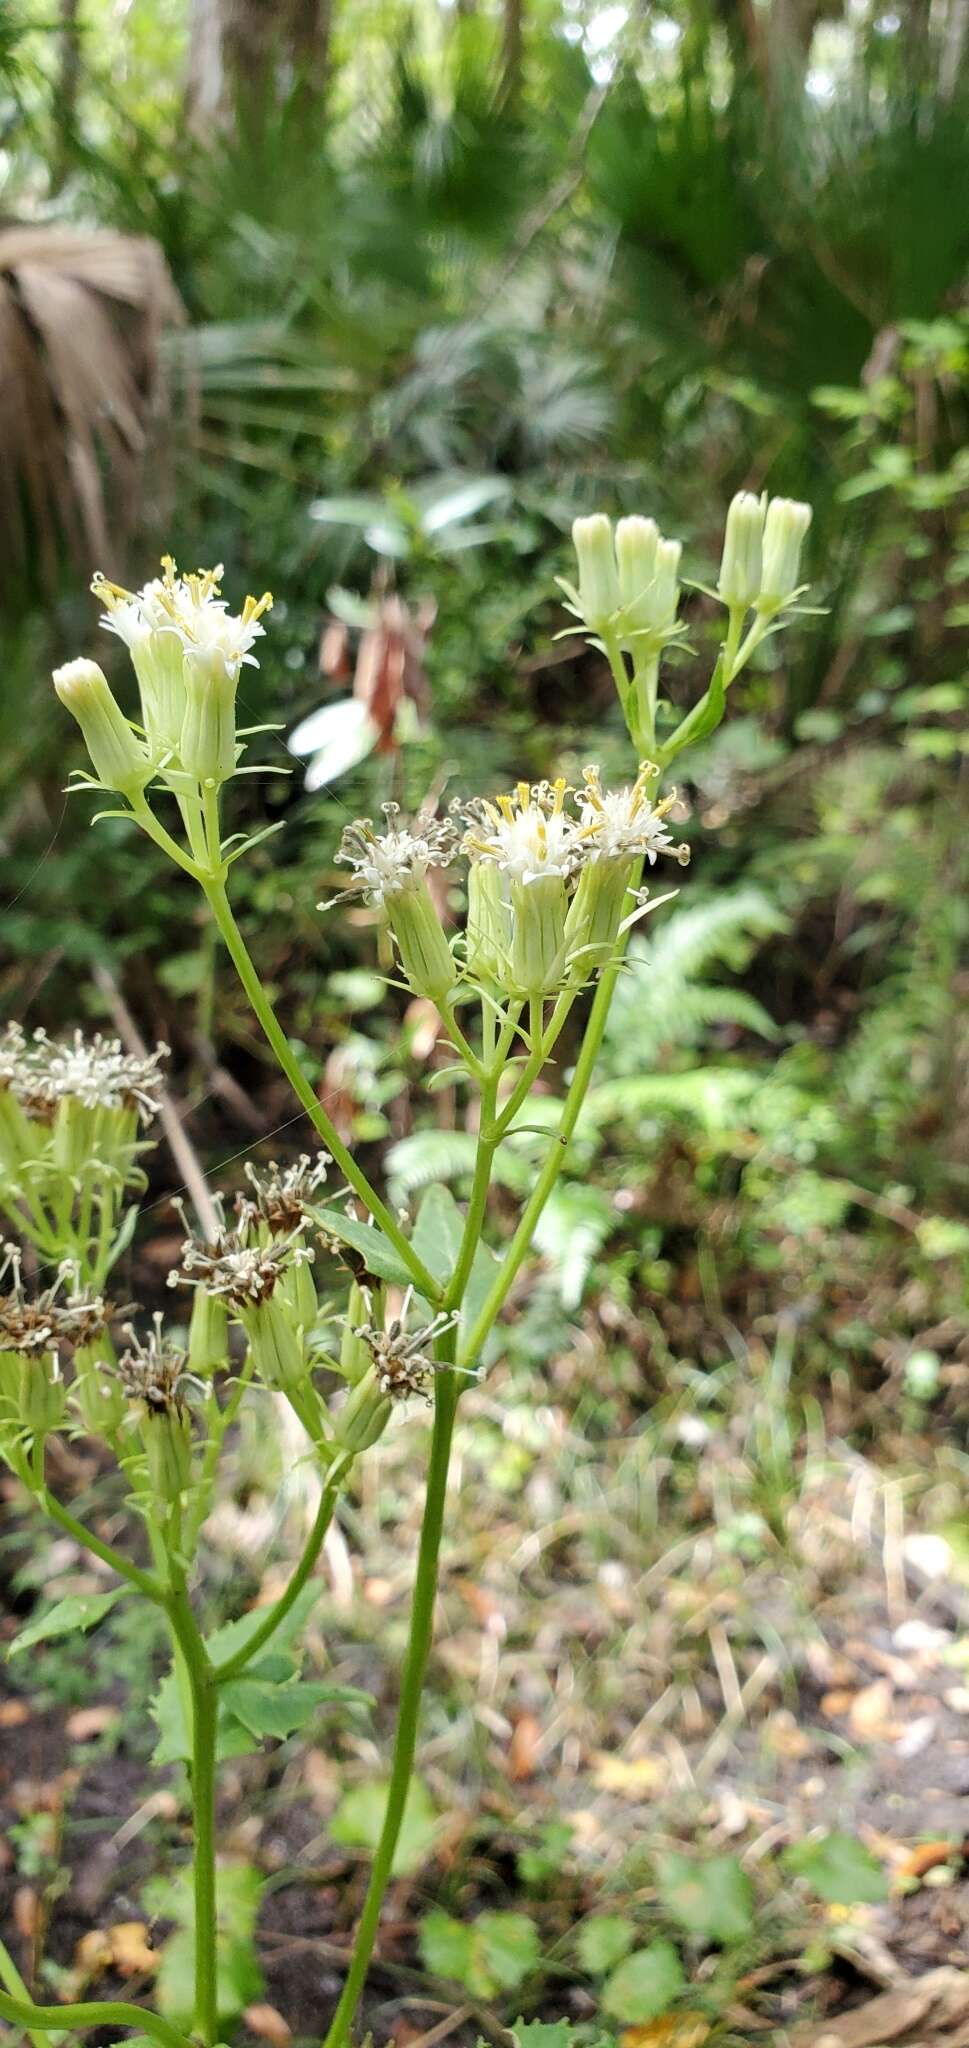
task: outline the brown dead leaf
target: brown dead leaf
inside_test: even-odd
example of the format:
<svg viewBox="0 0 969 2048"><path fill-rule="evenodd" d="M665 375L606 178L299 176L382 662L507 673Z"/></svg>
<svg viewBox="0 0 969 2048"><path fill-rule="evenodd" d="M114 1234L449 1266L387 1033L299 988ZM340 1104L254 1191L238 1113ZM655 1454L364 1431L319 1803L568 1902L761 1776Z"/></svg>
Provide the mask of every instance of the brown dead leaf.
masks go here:
<svg viewBox="0 0 969 2048"><path fill-rule="evenodd" d="M825 1717L831 1719L843 1718L849 1713L856 1695L851 1691L844 1688L837 1688L823 1694L820 1701L820 1710Z"/></svg>
<svg viewBox="0 0 969 2048"><path fill-rule="evenodd" d="M909 1851L896 1866L897 1876L917 1879L930 1870L949 1863L958 1853L957 1844L941 1840L918 1844Z"/></svg>
<svg viewBox="0 0 969 2048"><path fill-rule="evenodd" d="M23 1725L30 1717L30 1709L27 1703L23 1700L11 1698L0 1703L0 1729L8 1729Z"/></svg>
<svg viewBox="0 0 969 2048"><path fill-rule="evenodd" d="M800 1760L811 1754L813 1745L809 1736L797 1723L794 1716L789 1709L778 1709L765 1721L764 1738L766 1745L771 1752L782 1759L795 1761Z"/></svg>
<svg viewBox="0 0 969 2048"><path fill-rule="evenodd" d="M36 1892L29 1884L17 1887L13 1897L12 1908L14 1922L17 1932L23 1940L32 1942L38 1930L39 1924L39 1900Z"/></svg>
<svg viewBox="0 0 969 2048"><path fill-rule="evenodd" d="M792 2048L969 2048L969 1976L948 1966L932 1971L917 1980L907 1979L836 2021L819 2026L815 2021L791 2034Z"/></svg>
<svg viewBox="0 0 969 2048"><path fill-rule="evenodd" d="M516 1720L508 1750L508 1776L512 1782L522 1782L534 1776L540 1761L541 1725L536 1716L529 1712L523 1712Z"/></svg>
<svg viewBox="0 0 969 2048"><path fill-rule="evenodd" d="M620 2036L621 2048L701 2048L710 2035L710 2024L700 2015L685 2013L633 2026L623 2030Z"/></svg>
<svg viewBox="0 0 969 2048"><path fill-rule="evenodd" d="M121 1711L115 1706L106 1703L102 1705L79 1709L70 1715L65 1724L66 1733L73 1741L84 1741L89 1740L103 1733L118 1721Z"/></svg>
<svg viewBox="0 0 969 2048"><path fill-rule="evenodd" d="M654 1796L666 1787L668 1780L668 1769L660 1759L649 1756L633 1760L598 1751L593 1758L593 1781L599 1789L621 1794L632 1799L640 1799Z"/></svg>
<svg viewBox="0 0 969 2048"><path fill-rule="evenodd" d="M153 1973L157 1970L159 1959L158 1953L152 1948L147 1925L140 1921L117 1923L107 1930L113 1965L123 1977Z"/></svg>
<svg viewBox="0 0 969 2048"><path fill-rule="evenodd" d="M106 1930L94 1929L85 1933L77 1942L74 1953L74 1963L77 1980L75 1989L81 1990L110 1968L112 1959L110 1942Z"/></svg>
<svg viewBox="0 0 969 2048"><path fill-rule="evenodd" d="M853 1734L863 1741L893 1741L901 1731L898 1723L892 1720L891 1713L895 1692L889 1678L881 1677L855 1694L848 1713L849 1724Z"/></svg>
<svg viewBox="0 0 969 2048"><path fill-rule="evenodd" d="M271 2048L287 2048L291 2038L291 2030L285 2019L277 2009L268 2003L254 2003L245 2009L243 2016L246 2025L253 2034L271 2044Z"/></svg>

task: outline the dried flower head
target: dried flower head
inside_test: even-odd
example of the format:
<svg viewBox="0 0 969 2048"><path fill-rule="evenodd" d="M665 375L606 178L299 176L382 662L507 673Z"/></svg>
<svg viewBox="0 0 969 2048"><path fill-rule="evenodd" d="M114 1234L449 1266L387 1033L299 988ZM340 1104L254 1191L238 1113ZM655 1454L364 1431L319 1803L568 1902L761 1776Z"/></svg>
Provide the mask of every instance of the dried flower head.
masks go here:
<svg viewBox="0 0 969 2048"><path fill-rule="evenodd" d="M274 1236L287 1236L313 1226L312 1205L324 1188L331 1160L325 1151L319 1150L314 1157L304 1154L286 1168L270 1160L267 1174L261 1174L251 1162L247 1162L244 1171L252 1193L239 1192L235 1202L238 1232L243 1237L248 1231L264 1226Z"/></svg>
<svg viewBox="0 0 969 2048"><path fill-rule="evenodd" d="M336 860L353 868L352 880L343 895L362 894L374 907L383 907L387 899L419 885L432 867L447 867L453 858L458 838L449 822L418 817L411 827L399 825L400 807L392 802L381 806L387 823L383 833L376 831L371 819L356 820L344 829Z"/></svg>
<svg viewBox="0 0 969 2048"><path fill-rule="evenodd" d="M118 1360L117 1372L125 1392L132 1400L141 1400L153 1414L167 1413L182 1406L181 1392L185 1378L186 1354L170 1343L164 1334L162 1314L156 1311L146 1340L141 1338L131 1322L123 1326L130 1345Z"/></svg>
<svg viewBox="0 0 969 2048"><path fill-rule="evenodd" d="M648 794L649 784L658 772L651 763L643 762L633 786L603 792L599 767L592 765L585 767L583 788L579 793L581 832L588 858L593 861L631 860L645 856L653 865L659 853L672 853L682 865L689 861L690 849L687 845L675 846L663 821L677 800L673 790L656 805L651 802Z"/></svg>
<svg viewBox="0 0 969 2048"><path fill-rule="evenodd" d="M20 1251L16 1245L6 1243L0 1273L0 1282L7 1281L8 1291L0 1295L0 1350L35 1357L58 1352L61 1345L81 1346L92 1343L105 1332L113 1311L100 1296L93 1296L79 1287L77 1265L68 1261L62 1263L52 1284L29 1299L23 1283Z"/></svg>
<svg viewBox="0 0 969 2048"><path fill-rule="evenodd" d="M298 1233L294 1231L267 1244L247 1243L239 1231L223 1230L214 1242L206 1244L192 1237L183 1244L180 1266L168 1274L168 1286L200 1286L238 1312L257 1307L268 1301L283 1278L314 1259L314 1251L298 1242Z"/></svg>
<svg viewBox="0 0 969 2048"><path fill-rule="evenodd" d="M426 1393L428 1377L438 1367L429 1348L435 1339L457 1323L457 1316L442 1312L429 1323L408 1334L407 1322L414 1289L408 1287L399 1312L383 1329L367 1322L356 1329L354 1334L369 1348L381 1393L392 1399L404 1399L415 1393Z"/></svg>

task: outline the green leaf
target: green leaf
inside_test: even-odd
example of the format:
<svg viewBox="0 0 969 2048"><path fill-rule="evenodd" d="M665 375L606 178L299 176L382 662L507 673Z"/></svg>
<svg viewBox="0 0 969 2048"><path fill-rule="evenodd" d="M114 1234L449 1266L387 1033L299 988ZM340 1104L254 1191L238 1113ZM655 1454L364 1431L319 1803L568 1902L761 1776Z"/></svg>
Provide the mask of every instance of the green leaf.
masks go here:
<svg viewBox="0 0 969 2048"><path fill-rule="evenodd" d="M424 1917L419 1929L419 1948L424 1965L433 1975L468 1985L473 1961L473 1939L470 1925L462 1923L441 1909L436 1909Z"/></svg>
<svg viewBox="0 0 969 2048"><path fill-rule="evenodd" d="M330 1825L331 1838L339 1843L374 1850L379 1840L387 1804L388 1784L377 1781L355 1787L343 1794ZM411 1782L392 1868L393 1876L410 1875L429 1859L439 1830L440 1819L422 1780L415 1778Z"/></svg>
<svg viewBox="0 0 969 2048"><path fill-rule="evenodd" d="M67 1596L37 1619L28 1622L8 1648L7 1656L12 1657L40 1642L76 1632L85 1632L95 1627L113 1607L125 1589L120 1587L103 1594Z"/></svg>
<svg viewBox="0 0 969 2048"><path fill-rule="evenodd" d="M626 2024L642 2022L664 2015L684 1987L684 1976L677 1951L668 1940L658 1939L645 1948L634 1952L623 1961L608 1979L603 1994L603 2010Z"/></svg>
<svg viewBox="0 0 969 2048"><path fill-rule="evenodd" d="M685 1930L720 1946L743 1940L751 1933L754 1922L754 1897L752 1885L736 1858L729 1856L718 1857L700 1862L674 1851L656 1858L657 1881L660 1899L668 1915Z"/></svg>
<svg viewBox="0 0 969 2048"><path fill-rule="evenodd" d="M495 1988L514 1989L536 1968L542 1956L538 1928L527 1914L508 1911L482 1913L473 1924L473 1931L481 1948L485 1968Z"/></svg>
<svg viewBox="0 0 969 2048"><path fill-rule="evenodd" d="M262 1887L261 1874L248 1864L226 1864L217 1869L217 1922L216 1965L218 2018L223 2025L230 2026L263 1989L263 1977L252 1945ZM157 1982L158 2005L163 2014L185 2030L191 2028L194 2017L194 1903L189 1872L180 1871L175 1879L154 1879L144 1888L144 1908L154 1916L175 1920L177 1929L163 1946Z"/></svg>
<svg viewBox="0 0 969 2048"><path fill-rule="evenodd" d="M724 716L726 695L723 674L722 660L718 661L708 689L688 713L661 749L662 765L666 766L685 748L707 738L720 724Z"/></svg>
<svg viewBox="0 0 969 2048"><path fill-rule="evenodd" d="M632 1923L622 1915L603 1915L583 1922L578 1934L577 1950L580 1966L591 1976L603 1976L615 1969L632 1948L635 1932Z"/></svg>
<svg viewBox="0 0 969 2048"><path fill-rule="evenodd" d="M574 2038L574 2030L566 2020L548 2023L539 2021L528 2023L519 2020L511 2030L517 2048L570 2048Z"/></svg>
<svg viewBox="0 0 969 2048"><path fill-rule="evenodd" d="M435 1279L444 1282L450 1278L459 1254L463 1237L464 1223L461 1211L449 1189L441 1184L433 1184L425 1189L420 1202L412 1236L413 1247Z"/></svg>
<svg viewBox="0 0 969 2048"><path fill-rule="evenodd" d="M299 1681L282 1685L252 1677L230 1681L222 1688L221 1697L228 1712L254 1736L285 1739L306 1724L322 1705L335 1703L356 1706L373 1704L372 1696L353 1688Z"/></svg>
<svg viewBox="0 0 969 2048"><path fill-rule="evenodd" d="M162 1680L150 1705L150 1711L159 1731L159 1737L151 1761L158 1766L191 1759L191 1744L181 1690L173 1670ZM253 1753L254 1739L238 1720L220 1710L217 1728L216 1757L219 1762Z"/></svg>
<svg viewBox="0 0 969 2048"><path fill-rule="evenodd" d="M375 1277L406 1287L412 1278L406 1266L394 1248L377 1227L348 1216L338 1209L310 1207L310 1213L322 1228L358 1253L367 1272Z"/></svg>
<svg viewBox="0 0 969 2048"><path fill-rule="evenodd" d="M514 1989L537 1967L541 1953L538 1929L527 1915L514 1912L483 1913L477 1919L464 1923L438 1909L422 1921L419 1938L422 1958L430 1971L460 1983L476 1997L489 1998L501 1990Z"/></svg>
<svg viewBox="0 0 969 2048"><path fill-rule="evenodd" d="M855 1837L836 1831L817 1839L790 1845L781 1858L787 1869L805 1881L825 1903L843 1905L880 1902L887 1897L889 1888L886 1876L876 1859Z"/></svg>

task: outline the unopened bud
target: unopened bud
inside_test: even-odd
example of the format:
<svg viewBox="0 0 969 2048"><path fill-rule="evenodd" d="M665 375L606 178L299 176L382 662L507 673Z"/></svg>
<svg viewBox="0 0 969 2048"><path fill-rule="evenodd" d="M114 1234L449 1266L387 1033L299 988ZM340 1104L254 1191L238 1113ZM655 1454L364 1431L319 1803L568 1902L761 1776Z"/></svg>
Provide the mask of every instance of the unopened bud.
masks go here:
<svg viewBox="0 0 969 2048"><path fill-rule="evenodd" d="M60 700L73 715L80 727L98 780L106 787L131 796L143 790L153 771L146 749L137 738L116 701L100 666L82 657L53 671L54 686Z"/></svg>
<svg viewBox="0 0 969 2048"><path fill-rule="evenodd" d="M611 521L603 513L574 520L572 531L578 566L578 592L581 611L586 622L594 631L601 632L620 606L620 591Z"/></svg>
<svg viewBox="0 0 969 2048"><path fill-rule="evenodd" d="M718 584L719 595L729 608L746 610L756 603L761 591L765 501L751 492L739 492L733 498L728 510Z"/></svg>
<svg viewBox="0 0 969 2048"><path fill-rule="evenodd" d="M623 611L623 626L635 630L649 630L654 623L654 610L651 598L652 587L656 576L657 552L660 536L656 522L649 518L632 516L620 520L616 527L615 544L620 600Z"/></svg>
<svg viewBox="0 0 969 2048"><path fill-rule="evenodd" d="M392 1410L392 1402L380 1389L375 1368L371 1365L367 1373L352 1389L336 1420L335 1438L341 1448L355 1455L370 1448L384 1432Z"/></svg>
<svg viewBox="0 0 969 2048"><path fill-rule="evenodd" d="M800 554L812 517L811 507L803 502L778 498L770 501L767 510L764 531L762 580L760 598L761 605L768 610L776 609L790 598L799 585Z"/></svg>

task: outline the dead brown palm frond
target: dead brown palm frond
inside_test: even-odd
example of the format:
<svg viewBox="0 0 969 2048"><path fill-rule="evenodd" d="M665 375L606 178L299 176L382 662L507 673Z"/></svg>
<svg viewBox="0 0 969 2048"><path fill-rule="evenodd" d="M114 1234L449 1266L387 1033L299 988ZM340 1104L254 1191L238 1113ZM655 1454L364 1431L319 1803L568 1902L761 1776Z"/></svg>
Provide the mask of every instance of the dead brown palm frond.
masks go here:
<svg viewBox="0 0 969 2048"><path fill-rule="evenodd" d="M65 554L85 573L109 556L116 561L139 509L144 458L150 427L165 407L158 343L164 326L180 319L182 309L159 248L151 240L104 232L80 233L57 226L0 227L0 582L16 583L30 592L52 587Z"/></svg>

